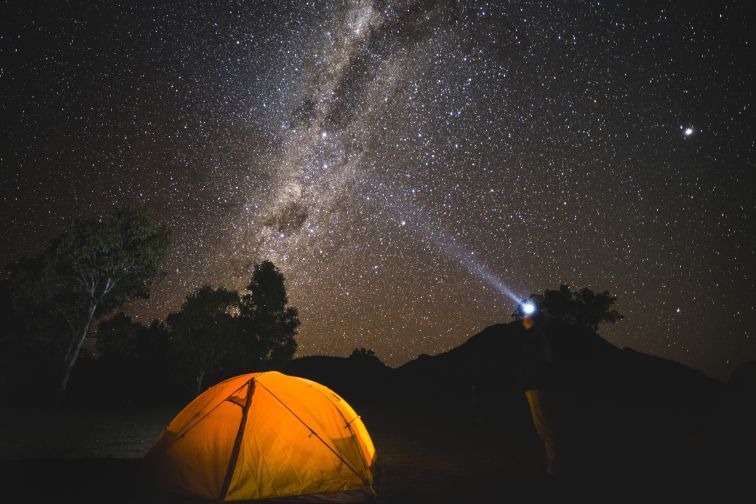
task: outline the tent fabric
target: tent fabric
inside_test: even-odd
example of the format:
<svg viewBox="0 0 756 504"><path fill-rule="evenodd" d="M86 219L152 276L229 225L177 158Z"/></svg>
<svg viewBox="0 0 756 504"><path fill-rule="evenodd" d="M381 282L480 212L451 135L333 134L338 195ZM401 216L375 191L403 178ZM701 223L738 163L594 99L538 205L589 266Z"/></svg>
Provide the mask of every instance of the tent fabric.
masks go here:
<svg viewBox="0 0 756 504"><path fill-rule="evenodd" d="M244 374L224 381L208 389L192 401L172 420L147 454L146 460L152 482L160 489L216 501L243 501L300 496L326 497L330 494L336 499L342 499L353 491L372 492L372 468L376 450L362 421L348 403L327 387L312 381L275 372Z"/></svg>

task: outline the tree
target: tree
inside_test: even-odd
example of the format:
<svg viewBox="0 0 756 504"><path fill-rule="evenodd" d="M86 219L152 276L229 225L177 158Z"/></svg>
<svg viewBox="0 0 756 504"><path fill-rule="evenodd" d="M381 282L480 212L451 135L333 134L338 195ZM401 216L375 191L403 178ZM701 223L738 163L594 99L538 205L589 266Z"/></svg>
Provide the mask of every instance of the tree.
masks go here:
<svg viewBox="0 0 756 504"><path fill-rule="evenodd" d="M154 403L165 395L172 384L170 379L172 370L169 358L170 340L167 328L161 320L153 320L149 327L137 322L130 317L121 312L109 319L99 323L97 329L96 346L99 356L98 360L99 372L108 383L108 389L120 395L119 400L128 400L145 404Z"/></svg>
<svg viewBox="0 0 756 504"><path fill-rule="evenodd" d="M363 347L359 347L361 348L357 348L351 353L349 358L354 359L368 359L377 358L374 351L371 349L367 349Z"/></svg>
<svg viewBox="0 0 756 504"><path fill-rule="evenodd" d="M27 306L20 304L16 298L13 284L10 279L0 280L0 392L10 400L25 402L33 395L37 397L59 378L57 371L58 357L51 342L55 342L60 346L60 324L44 310L35 306Z"/></svg>
<svg viewBox="0 0 756 504"><path fill-rule="evenodd" d="M50 269L43 256L31 258L22 258L5 266L10 276L4 283L5 299L2 318L2 325L7 338L19 349L30 350L44 359L57 363L61 360L75 330L71 324L68 315L72 308L71 304L75 297L54 292L55 287Z"/></svg>
<svg viewBox="0 0 756 504"><path fill-rule="evenodd" d="M373 364L384 365L372 349L367 349L363 347L354 349L349 357L350 359L367 364L368 363Z"/></svg>
<svg viewBox="0 0 756 504"><path fill-rule="evenodd" d="M543 294L532 294L529 299L536 305L538 313L547 313L548 323L576 327L586 328L596 331L601 323L605 322L614 323L622 319L623 315L611 308L617 299L607 291L597 293L590 289L584 287L578 291L572 291L568 285L560 285L559 290L545 290ZM522 315L518 309L512 316L517 319L522 318Z"/></svg>
<svg viewBox="0 0 756 504"><path fill-rule="evenodd" d="M45 307L63 320L69 331L61 354L62 376L58 390L58 403L63 401L71 374L95 319L107 315L132 298L148 298L150 286L161 276L161 267L167 256L170 240L167 230L152 223L143 210L132 208L120 208L104 218L95 220L82 219L74 222L58 236L41 256L30 260L16 262L9 267L11 277L22 299L31 305Z"/></svg>
<svg viewBox="0 0 756 504"><path fill-rule="evenodd" d="M167 321L172 335L175 355L194 378L197 395L201 392L206 375L218 371L225 359L238 350L238 326L235 314L239 308L239 297L237 293L221 288L214 289L209 286L204 286L187 297L179 312L168 316Z"/></svg>
<svg viewBox="0 0 756 504"><path fill-rule="evenodd" d="M295 339L300 322L297 309L289 306L283 275L270 260L255 265L251 281L247 288L248 293L242 296L240 310L240 322L241 338L247 366L257 366L260 362L277 363L291 359L297 348Z"/></svg>
<svg viewBox="0 0 756 504"><path fill-rule="evenodd" d="M130 359L135 356L140 332L144 327L139 324L133 322L131 317L121 312L120 312L113 317L99 324L97 331L96 347L103 359L114 361L125 361Z"/></svg>

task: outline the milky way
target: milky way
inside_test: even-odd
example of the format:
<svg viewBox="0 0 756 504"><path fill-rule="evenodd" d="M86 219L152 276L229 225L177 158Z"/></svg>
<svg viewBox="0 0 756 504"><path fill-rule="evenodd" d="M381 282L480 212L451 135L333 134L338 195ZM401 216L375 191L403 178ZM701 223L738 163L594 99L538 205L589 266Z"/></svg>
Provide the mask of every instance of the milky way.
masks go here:
<svg viewBox="0 0 756 504"><path fill-rule="evenodd" d="M687 2L617 6L600 2L559 6L555 2L353 1L337 2L280 1L144 5L84 2L74 5L11 3L3 6L0 72L2 91L2 262L36 253L72 218L99 215L118 204L139 203L175 232L175 245L164 278L148 300L127 308L145 322L176 310L187 293L205 283L243 289L254 263L271 258L286 276L291 304L301 309L300 353L345 355L358 346L371 348L390 365L454 347L488 324L508 321L515 305L506 293L523 296L565 283L613 292L626 319L601 331L613 343L680 361L724 378L739 363L756 357L756 235L754 91L754 11L747 1L694 7Z"/></svg>

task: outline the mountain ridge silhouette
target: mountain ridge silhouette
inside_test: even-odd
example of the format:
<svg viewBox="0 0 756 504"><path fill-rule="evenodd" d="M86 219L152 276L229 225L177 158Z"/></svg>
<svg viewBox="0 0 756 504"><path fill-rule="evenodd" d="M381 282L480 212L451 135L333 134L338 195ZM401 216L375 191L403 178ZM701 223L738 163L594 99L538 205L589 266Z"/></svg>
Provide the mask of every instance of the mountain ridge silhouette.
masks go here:
<svg viewBox="0 0 756 504"><path fill-rule="evenodd" d="M452 396L461 396L479 405L497 404L520 395L518 376L521 348L527 332L519 321L488 326L456 347L435 355L423 355L393 369L380 363L342 357L311 356L296 358L282 367L282 371L318 381L350 397L399 398L431 403ZM681 363L643 353L628 347L620 348L612 344L595 332L572 328L550 333L558 378L557 388L580 402L607 402L637 407L661 407L696 409L713 407L718 404L727 388L725 383Z"/></svg>

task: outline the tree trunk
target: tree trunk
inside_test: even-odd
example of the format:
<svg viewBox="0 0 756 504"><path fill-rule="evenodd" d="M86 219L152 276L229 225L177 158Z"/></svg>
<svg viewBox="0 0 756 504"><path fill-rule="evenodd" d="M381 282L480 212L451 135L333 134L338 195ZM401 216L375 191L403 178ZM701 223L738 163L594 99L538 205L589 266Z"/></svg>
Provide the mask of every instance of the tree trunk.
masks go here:
<svg viewBox="0 0 756 504"><path fill-rule="evenodd" d="M65 367L63 377L60 384L56 400L56 405L61 405L65 399L68 383L73 368L78 358L82 346L88 334L92 319L96 309L96 303L90 306L88 317L81 335L79 339L69 349L64 360L64 365Z"/></svg>
<svg viewBox="0 0 756 504"><path fill-rule="evenodd" d="M202 386L205 374L205 370L201 371L200 371L196 378L196 386L197 386L195 395L198 396L202 391Z"/></svg>

